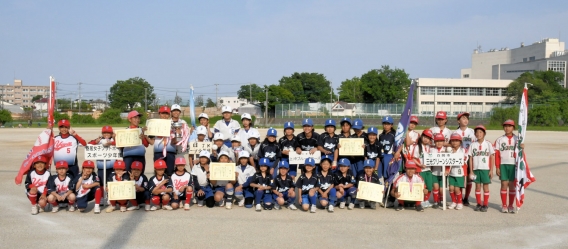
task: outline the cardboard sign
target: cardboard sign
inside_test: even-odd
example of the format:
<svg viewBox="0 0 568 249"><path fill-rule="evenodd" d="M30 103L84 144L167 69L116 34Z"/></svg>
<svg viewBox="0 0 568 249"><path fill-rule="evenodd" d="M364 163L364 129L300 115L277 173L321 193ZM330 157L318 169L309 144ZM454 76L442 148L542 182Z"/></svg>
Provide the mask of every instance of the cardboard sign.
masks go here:
<svg viewBox="0 0 568 249"><path fill-rule="evenodd" d="M171 133L172 124L170 119L148 119L146 123L147 130L146 130L145 134L150 136L154 136L169 137Z"/></svg>
<svg viewBox="0 0 568 249"><path fill-rule="evenodd" d="M126 147L137 146L142 145L142 142L140 138L140 130L138 129L127 129L123 130L115 130L116 138L115 136L116 147Z"/></svg>
<svg viewBox="0 0 568 249"><path fill-rule="evenodd" d="M134 199L136 198L135 181L121 181L117 182L109 182L107 183L108 189L108 196L109 200L129 200Z"/></svg>
<svg viewBox="0 0 568 249"><path fill-rule="evenodd" d="M305 159L310 158L310 157L314 159L316 164L319 164L321 160L321 152L317 150L314 154L310 154L310 152L308 151L302 151L301 154L296 153L296 151L290 151L289 154L289 164L303 164L305 163Z"/></svg>
<svg viewBox="0 0 568 249"><path fill-rule="evenodd" d="M364 138L339 138L339 145L340 143L341 147L339 150L339 155L344 156L364 156Z"/></svg>
<svg viewBox="0 0 568 249"><path fill-rule="evenodd" d="M409 182L399 182L398 185L398 191L401 195L400 194L399 200L414 201L423 201L424 199L424 183L412 183L412 189Z"/></svg>
<svg viewBox="0 0 568 249"><path fill-rule="evenodd" d="M210 180L224 180L233 181L236 179L235 168L235 163L211 163L209 168L210 170Z"/></svg>
<svg viewBox="0 0 568 249"><path fill-rule="evenodd" d="M190 142L188 145L188 153L191 154L198 154L203 150L210 152L212 151L212 147L213 143L211 142Z"/></svg>
<svg viewBox="0 0 568 249"><path fill-rule="evenodd" d="M110 146L106 147L102 145L91 145L87 144L85 147L85 151L84 156L85 160L115 160L120 159L122 158L120 149L115 146Z"/></svg>
<svg viewBox="0 0 568 249"><path fill-rule="evenodd" d="M425 153L424 155L424 159L425 165L430 166L463 166L465 162L464 161L464 154L462 153L439 153L435 154Z"/></svg>
<svg viewBox="0 0 568 249"><path fill-rule="evenodd" d="M358 190L356 199L360 199L367 200L377 202L382 202L384 194L383 193L384 189L384 185L362 181L360 181L357 190Z"/></svg>

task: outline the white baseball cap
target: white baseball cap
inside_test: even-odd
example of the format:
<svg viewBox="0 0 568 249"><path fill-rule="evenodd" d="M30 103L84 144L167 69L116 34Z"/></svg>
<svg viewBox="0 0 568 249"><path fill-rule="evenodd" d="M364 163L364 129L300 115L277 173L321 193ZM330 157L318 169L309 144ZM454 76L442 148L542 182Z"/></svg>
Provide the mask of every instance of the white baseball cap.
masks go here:
<svg viewBox="0 0 568 249"><path fill-rule="evenodd" d="M210 152L206 151L208 150L203 150L199 153L199 157L205 157L210 158Z"/></svg>
<svg viewBox="0 0 568 249"><path fill-rule="evenodd" d="M233 135L231 139L232 143L234 141L241 142L240 138L241 137L237 135Z"/></svg>
<svg viewBox="0 0 568 249"><path fill-rule="evenodd" d="M176 104L173 104L171 107L171 111L177 110L181 111L181 109L180 105Z"/></svg>
<svg viewBox="0 0 568 249"><path fill-rule="evenodd" d="M244 150L240 152L239 155L239 159L245 157L245 158L249 158L250 156L249 152Z"/></svg>
<svg viewBox="0 0 568 249"><path fill-rule="evenodd" d="M204 118L209 119L208 115L206 113L202 113L198 116L198 120L201 120L199 119Z"/></svg>
<svg viewBox="0 0 568 249"><path fill-rule="evenodd" d="M213 141L220 140L224 140L224 137L222 133L215 133L213 139Z"/></svg>
<svg viewBox="0 0 568 249"><path fill-rule="evenodd" d="M204 126L198 126L196 129L197 135L207 135L207 128Z"/></svg>
<svg viewBox="0 0 568 249"><path fill-rule="evenodd" d="M227 112L232 113L232 108L229 106L223 106L222 109L222 113L223 113Z"/></svg>
<svg viewBox="0 0 568 249"><path fill-rule="evenodd" d="M218 155L217 159L221 159L219 158L224 155L228 157L230 160L230 157L228 153L229 152L223 151L221 151Z"/></svg>
<svg viewBox="0 0 568 249"><path fill-rule="evenodd" d="M258 140L260 140L260 133L256 130L252 130L250 131L249 131L248 135L248 139L255 138Z"/></svg>
<svg viewBox="0 0 568 249"><path fill-rule="evenodd" d="M245 119L252 120L251 115L248 113L243 113L241 116L241 120Z"/></svg>

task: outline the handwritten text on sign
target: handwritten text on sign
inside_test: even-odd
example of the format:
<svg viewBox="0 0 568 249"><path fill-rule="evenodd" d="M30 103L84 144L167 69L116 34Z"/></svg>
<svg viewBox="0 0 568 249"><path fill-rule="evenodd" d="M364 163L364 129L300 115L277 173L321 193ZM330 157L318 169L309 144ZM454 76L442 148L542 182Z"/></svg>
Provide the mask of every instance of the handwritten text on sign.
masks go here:
<svg viewBox="0 0 568 249"><path fill-rule="evenodd" d="M210 166L210 180L227 180L232 181L236 179L235 170L235 164L233 163L211 163Z"/></svg>
<svg viewBox="0 0 568 249"><path fill-rule="evenodd" d="M399 182L398 185L398 191L400 194L399 200L416 201L423 201L424 199L424 192L423 194L424 184L422 183L412 183L412 189L409 182Z"/></svg>
<svg viewBox="0 0 568 249"><path fill-rule="evenodd" d="M116 136L115 140L116 142L116 147L126 147L137 146L142 145L142 142L140 138L140 130L138 129L126 129L124 130L115 130Z"/></svg>
<svg viewBox="0 0 568 249"><path fill-rule="evenodd" d="M171 131L172 125L170 120L166 119L148 119L146 123L147 130L145 135L156 136L169 137L171 133Z"/></svg>
<svg viewBox="0 0 568 249"><path fill-rule="evenodd" d="M382 202L383 197L384 185L362 181L360 181L357 190L357 199L362 199L377 202Z"/></svg>
<svg viewBox="0 0 568 249"><path fill-rule="evenodd" d="M108 146L106 147L101 144L102 145L89 145L89 144L85 146L85 150L84 157L85 155L85 160L112 160L121 159L121 154L120 149L115 146Z"/></svg>
<svg viewBox="0 0 568 249"><path fill-rule="evenodd" d="M430 166L463 166L464 164L464 154L462 153L439 153L435 154L425 153L424 155L424 159L425 165Z"/></svg>
<svg viewBox="0 0 568 249"><path fill-rule="evenodd" d="M133 181L120 181L118 182L109 182L107 183L108 187L108 192L109 200L128 200L135 199L136 197L135 182Z"/></svg>
<svg viewBox="0 0 568 249"><path fill-rule="evenodd" d="M190 154L198 154L202 151L205 150L209 152L211 152L212 148L212 142L191 142L189 143L188 152Z"/></svg>
<svg viewBox="0 0 568 249"><path fill-rule="evenodd" d="M346 156L363 156L364 154L364 138L340 138L338 143L342 146L339 150L339 155Z"/></svg>
<svg viewBox="0 0 568 249"><path fill-rule="evenodd" d="M310 158L310 157L314 159L316 164L319 164L321 160L321 152L317 150L314 154L310 154L310 152L308 151L302 151L301 154L297 154L296 151L289 151L289 164L303 164L305 163L305 159Z"/></svg>

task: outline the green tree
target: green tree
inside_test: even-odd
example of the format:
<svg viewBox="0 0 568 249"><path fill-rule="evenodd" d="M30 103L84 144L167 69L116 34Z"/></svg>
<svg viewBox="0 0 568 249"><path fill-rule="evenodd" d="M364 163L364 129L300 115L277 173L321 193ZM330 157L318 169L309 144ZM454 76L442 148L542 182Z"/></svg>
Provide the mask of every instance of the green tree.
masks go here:
<svg viewBox="0 0 568 249"><path fill-rule="evenodd" d="M408 74L402 69L391 69L388 65L384 65L379 69L374 69L362 75L361 80L361 87L363 91L363 102L368 103L404 103L408 95L408 91L411 81Z"/></svg>
<svg viewBox="0 0 568 249"><path fill-rule="evenodd" d="M32 102L36 102L36 101L41 99L44 97L41 95L37 95L33 97L31 101Z"/></svg>
<svg viewBox="0 0 568 249"><path fill-rule="evenodd" d="M5 109L1 110L0 111L0 125L5 125L5 123L10 122L13 120L11 114L11 112Z"/></svg>
<svg viewBox="0 0 568 249"><path fill-rule="evenodd" d="M288 77L282 77L279 81L279 86L290 92L294 98L293 102L322 102L326 103L330 101L333 95L333 99L337 99L337 95L333 94L333 90L330 83L323 74L302 72L304 73L295 73Z"/></svg>
<svg viewBox="0 0 568 249"><path fill-rule="evenodd" d="M249 85L241 85L240 89L237 92L239 100L240 99L247 99L251 104L254 100L258 101L261 98L266 98L260 96L264 94L264 89L256 84L251 84ZM252 100L251 97L251 90L252 92Z"/></svg>
<svg viewBox="0 0 568 249"><path fill-rule="evenodd" d="M215 107L216 103L215 105L215 101L214 103L211 98L207 98L206 105L206 107Z"/></svg>
<svg viewBox="0 0 568 249"><path fill-rule="evenodd" d="M339 96L339 100L352 103L359 102L363 101L363 92L361 87L362 85L361 81L359 77L354 77L351 79L347 79L343 81L338 89Z"/></svg>
<svg viewBox="0 0 568 249"><path fill-rule="evenodd" d="M505 102L512 103L520 103L520 102L525 83L533 84L528 86L528 98L529 104L538 104L543 103L558 102L568 97L568 91L559 84L563 79L563 74L558 72L550 71L537 71L533 72L525 72L512 82L511 82L507 88L507 97Z"/></svg>
<svg viewBox="0 0 568 249"><path fill-rule="evenodd" d="M174 97L173 103L175 104L179 104L178 105L182 103L183 100L182 100L181 96L177 95Z"/></svg>
<svg viewBox="0 0 568 249"><path fill-rule="evenodd" d="M195 105L196 107L200 107L204 106L204 102L203 97L204 96L200 95L196 97L195 100Z"/></svg>
<svg viewBox="0 0 568 249"><path fill-rule="evenodd" d="M269 112L274 112L276 105L289 103L293 103L295 96L287 89L278 85L271 85L263 87L268 88L268 106ZM260 96L259 94L260 107L264 110L265 106L266 95L265 93Z"/></svg>
<svg viewBox="0 0 568 249"><path fill-rule="evenodd" d="M105 110L97 120L98 123L103 125L116 124L124 123L125 121L120 117L121 111L122 110L110 108Z"/></svg>
<svg viewBox="0 0 568 249"><path fill-rule="evenodd" d="M93 115L84 115L74 114L71 118L70 122L71 121L74 124L92 124L96 123L96 120L91 116Z"/></svg>
<svg viewBox="0 0 568 249"><path fill-rule="evenodd" d="M145 88L148 103L151 103L155 100L156 96L153 91L154 90L153 86L149 84L146 80L138 77L134 77L124 81L118 80L110 89L109 99L111 108L114 108L122 110L132 110L138 102L142 108L143 106L144 108L146 99L145 96Z"/></svg>

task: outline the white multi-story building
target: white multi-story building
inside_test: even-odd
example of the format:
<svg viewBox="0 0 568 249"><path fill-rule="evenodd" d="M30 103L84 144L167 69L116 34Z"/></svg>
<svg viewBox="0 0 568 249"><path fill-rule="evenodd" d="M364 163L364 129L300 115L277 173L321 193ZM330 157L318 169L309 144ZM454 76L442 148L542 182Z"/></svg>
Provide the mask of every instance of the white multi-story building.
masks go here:
<svg viewBox="0 0 568 249"><path fill-rule="evenodd" d="M22 80L15 80L13 85L8 84L4 85L0 85L0 96L2 101L23 107L29 107L33 106L32 98L38 95L45 97L49 96L49 86L23 86Z"/></svg>
<svg viewBox="0 0 568 249"><path fill-rule="evenodd" d="M236 97L220 97L218 100L218 108L222 107L223 106L229 106L232 108L233 112L238 112L238 108L247 104L248 104L248 100L246 99L239 99L239 98L235 96Z"/></svg>

